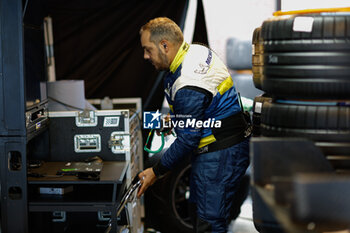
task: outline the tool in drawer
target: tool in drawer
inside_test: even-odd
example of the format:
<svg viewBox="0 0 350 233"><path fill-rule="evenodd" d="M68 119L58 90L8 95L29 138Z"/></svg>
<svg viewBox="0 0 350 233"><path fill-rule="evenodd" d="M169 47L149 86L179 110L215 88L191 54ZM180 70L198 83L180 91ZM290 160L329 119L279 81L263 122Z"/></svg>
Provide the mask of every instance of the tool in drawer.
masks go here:
<svg viewBox="0 0 350 233"><path fill-rule="evenodd" d="M139 174L138 172L137 174L133 179L131 183L124 193L123 194L121 201L117 209L117 217L121 217L120 216L122 212L124 208L125 209L126 204L132 202L135 196L136 195L133 195L136 189L137 190L141 185L141 181L138 176ZM110 232L112 228L112 219L109 220L108 226L104 233L110 233ZM129 228L131 226L127 225L123 227L122 227L119 232L121 232L125 229Z"/></svg>
<svg viewBox="0 0 350 233"><path fill-rule="evenodd" d="M138 173L133 179L130 185L126 191L124 193L120 203L117 209L117 215L118 217L124 208L125 208L126 204L132 202L134 198L134 195L133 195L136 189L137 190L141 185L141 181L138 176L140 174Z"/></svg>

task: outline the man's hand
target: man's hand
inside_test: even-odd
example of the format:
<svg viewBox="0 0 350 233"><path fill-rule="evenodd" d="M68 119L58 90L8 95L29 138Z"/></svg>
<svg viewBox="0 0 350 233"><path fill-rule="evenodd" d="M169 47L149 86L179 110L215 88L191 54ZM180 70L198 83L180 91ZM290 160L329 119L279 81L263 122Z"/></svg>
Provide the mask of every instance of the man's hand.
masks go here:
<svg viewBox="0 0 350 233"><path fill-rule="evenodd" d="M162 131L162 132L158 130L156 130L156 132L157 136L161 136L161 132L162 134L163 132L164 136L167 136L172 134L172 128L168 128L170 129L167 131Z"/></svg>
<svg viewBox="0 0 350 233"><path fill-rule="evenodd" d="M139 198L140 198L142 194L146 191L148 187L152 185L156 180L157 178L153 170L153 168L147 168L147 169L139 173L139 179L141 180L141 184L142 184L138 191L137 196Z"/></svg>

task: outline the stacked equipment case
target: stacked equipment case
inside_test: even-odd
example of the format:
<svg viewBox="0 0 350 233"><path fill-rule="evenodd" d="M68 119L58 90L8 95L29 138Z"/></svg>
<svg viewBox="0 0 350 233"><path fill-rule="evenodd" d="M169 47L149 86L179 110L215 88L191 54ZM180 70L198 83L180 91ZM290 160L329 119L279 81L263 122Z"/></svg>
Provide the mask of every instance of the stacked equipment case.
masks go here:
<svg viewBox="0 0 350 233"><path fill-rule="evenodd" d="M97 156L104 161L125 161L127 165L126 176L126 186L130 185L132 179L137 173L143 169L143 156L141 127L139 116L140 109L134 113L128 109L122 110L101 110L80 112L74 111L49 112L50 125L49 129L50 161L85 161L93 157ZM143 198L137 199L127 205L126 211L128 215L128 222L131 232L143 232L143 225L140 220L144 215L144 209Z"/></svg>

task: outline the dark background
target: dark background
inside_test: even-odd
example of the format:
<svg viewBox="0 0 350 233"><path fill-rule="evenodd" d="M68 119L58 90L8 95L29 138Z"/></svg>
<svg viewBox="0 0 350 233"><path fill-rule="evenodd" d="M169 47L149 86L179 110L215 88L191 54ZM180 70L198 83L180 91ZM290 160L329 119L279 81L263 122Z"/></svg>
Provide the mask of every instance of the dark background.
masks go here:
<svg viewBox="0 0 350 233"><path fill-rule="evenodd" d="M45 49L43 35L43 18L48 15L52 16L54 43L54 52L56 67L56 80L85 80L85 95L87 99L94 98L102 98L107 96L111 98L134 97L142 97L144 110L155 110L160 108L163 100L162 79L164 72L158 73L151 64L143 59L143 51L140 44L139 30L141 26L153 18L161 16L169 17L176 22L183 28L188 4L188 0L150 0L144 1L132 0L23 0L25 40L25 66L27 89L27 100L37 99L40 92L38 82L47 80L45 66ZM196 26L193 41L208 44L202 1L198 0Z"/></svg>

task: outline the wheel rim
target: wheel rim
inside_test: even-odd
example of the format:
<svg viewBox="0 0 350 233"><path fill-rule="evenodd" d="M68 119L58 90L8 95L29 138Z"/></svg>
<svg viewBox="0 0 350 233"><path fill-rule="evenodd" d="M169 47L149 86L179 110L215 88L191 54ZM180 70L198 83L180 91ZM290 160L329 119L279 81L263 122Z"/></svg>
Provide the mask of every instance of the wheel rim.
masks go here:
<svg viewBox="0 0 350 233"><path fill-rule="evenodd" d="M171 197L172 208L176 218L177 219L181 222L181 224L188 228L193 228L190 217L189 209L188 204L189 206L189 183L191 168L191 164L189 164L181 171L177 177L176 176L175 182L172 188Z"/></svg>

